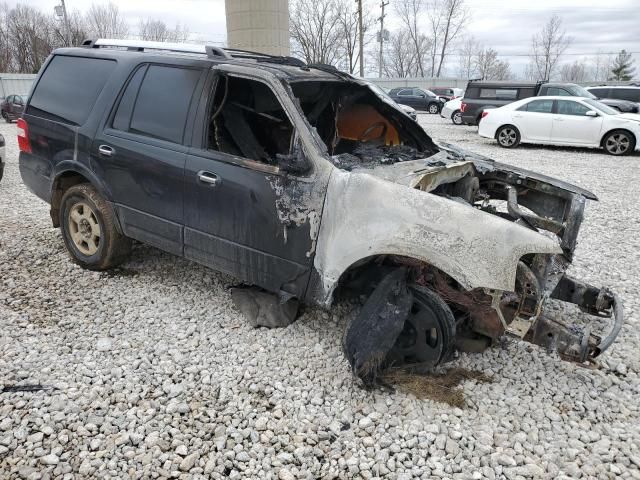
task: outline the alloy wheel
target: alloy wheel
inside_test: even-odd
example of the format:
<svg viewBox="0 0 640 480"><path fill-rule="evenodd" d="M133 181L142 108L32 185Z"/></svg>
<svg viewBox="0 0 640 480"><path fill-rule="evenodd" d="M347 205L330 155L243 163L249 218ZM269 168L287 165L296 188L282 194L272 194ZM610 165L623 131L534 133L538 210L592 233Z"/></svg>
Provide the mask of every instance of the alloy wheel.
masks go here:
<svg viewBox="0 0 640 480"><path fill-rule="evenodd" d="M629 136L624 133L620 132L621 133L616 133L608 137L605 144L605 147L608 152L617 155L621 155L625 153L629 149L631 142Z"/></svg>
<svg viewBox="0 0 640 480"><path fill-rule="evenodd" d="M498 136L498 141L501 145L509 147L514 145L517 139L517 135L516 131L512 128L506 127L508 128L503 128L500 132Z"/></svg>
<svg viewBox="0 0 640 480"><path fill-rule="evenodd" d="M73 205L69 213L68 222L69 232L72 240L77 249L83 254L87 256L91 256L97 253L100 245L101 233L100 225L95 213L87 203L80 202Z"/></svg>
<svg viewBox="0 0 640 480"><path fill-rule="evenodd" d="M432 114L437 114L439 110L437 105L433 104L429 106L429 113Z"/></svg>
<svg viewBox="0 0 640 480"><path fill-rule="evenodd" d="M462 116L460 111L456 111L452 116L452 122L456 125L462 125Z"/></svg>

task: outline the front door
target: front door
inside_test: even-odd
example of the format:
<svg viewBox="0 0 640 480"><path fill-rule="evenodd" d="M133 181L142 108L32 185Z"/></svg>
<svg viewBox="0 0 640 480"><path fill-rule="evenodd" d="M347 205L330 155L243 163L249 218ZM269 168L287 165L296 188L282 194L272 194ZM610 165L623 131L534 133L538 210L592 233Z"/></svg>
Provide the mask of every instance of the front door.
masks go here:
<svg viewBox="0 0 640 480"><path fill-rule="evenodd" d="M554 142L581 145L597 145L599 141L603 120L601 116L587 116L586 113L592 109L582 103L572 100L556 100L556 111L553 117L553 124L552 135Z"/></svg>
<svg viewBox="0 0 640 480"><path fill-rule="evenodd" d="M183 179L187 148L184 141L187 119L196 107L191 105L199 83L204 81L206 70L165 65L146 64L139 67L130 79L112 116L96 137L92 147L91 163L98 176L103 179L116 209L125 235L178 255L182 255L183 191Z"/></svg>
<svg viewBox="0 0 640 480"><path fill-rule="evenodd" d="M284 292L300 297L304 294L311 271L326 182L314 178L313 171L300 175L282 172L278 165L286 157L293 161L305 154L305 147L298 139L291 115L295 107L283 92L276 94L273 85L260 80L237 76L215 69L207 101L203 108L205 114L197 116L204 124L201 146L196 144L188 153L185 171L185 256L273 292Z"/></svg>

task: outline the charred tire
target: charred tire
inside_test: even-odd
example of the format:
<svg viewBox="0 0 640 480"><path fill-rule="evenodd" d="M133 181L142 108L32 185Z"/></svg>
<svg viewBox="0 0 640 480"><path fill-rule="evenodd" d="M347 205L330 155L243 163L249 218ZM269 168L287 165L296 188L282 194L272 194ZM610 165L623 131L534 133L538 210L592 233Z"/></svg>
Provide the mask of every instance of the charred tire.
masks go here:
<svg viewBox="0 0 640 480"><path fill-rule="evenodd" d="M127 258L131 247L131 240L120 234L116 228L115 212L102 196L88 183L71 186L63 195L60 208L61 228L63 238L67 249L72 259L82 267L91 270L104 270L117 266Z"/></svg>
<svg viewBox="0 0 640 480"><path fill-rule="evenodd" d="M452 122L456 125L462 125L463 123L462 117L462 113L460 110L456 110L451 116L451 118Z"/></svg>
<svg viewBox="0 0 640 480"><path fill-rule="evenodd" d="M440 109L438 105L436 104L430 104L428 107L428 113L433 114L438 114L440 111Z"/></svg>
<svg viewBox="0 0 640 480"><path fill-rule="evenodd" d="M402 331L387 356L387 362L390 366L397 365L415 366L417 368L426 370L449 360L454 350L456 327L454 315L449 307L440 296L433 291L425 287L417 285L411 285L410 289L413 295L413 304Z"/></svg>
<svg viewBox="0 0 640 480"><path fill-rule="evenodd" d="M616 156L622 156L630 154L635 151L636 141L635 136L630 132L626 130L615 130L610 132L603 138L602 143L603 148L608 154Z"/></svg>
<svg viewBox="0 0 640 480"><path fill-rule="evenodd" d="M521 137L519 131L515 126L511 125L504 125L497 130L496 135L496 139L499 145L504 148L514 148L518 146L520 142Z"/></svg>

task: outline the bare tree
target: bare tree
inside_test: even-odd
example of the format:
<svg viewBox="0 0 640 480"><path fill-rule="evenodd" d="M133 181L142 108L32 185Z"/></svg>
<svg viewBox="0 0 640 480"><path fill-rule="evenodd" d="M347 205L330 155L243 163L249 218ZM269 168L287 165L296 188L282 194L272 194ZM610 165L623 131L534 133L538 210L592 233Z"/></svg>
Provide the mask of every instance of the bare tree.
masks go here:
<svg viewBox="0 0 640 480"><path fill-rule="evenodd" d="M417 75L425 77L425 57L428 53L432 43L421 31L420 26L423 22L423 18L426 8L426 0L398 0L394 4L395 10L404 28L402 36L411 43L414 57L411 61L417 66Z"/></svg>
<svg viewBox="0 0 640 480"><path fill-rule="evenodd" d="M458 77L465 79L470 79L477 75L476 71L475 60L476 54L482 48L473 36L468 36L462 44L459 50L459 54Z"/></svg>
<svg viewBox="0 0 640 480"><path fill-rule="evenodd" d="M411 39L411 35L407 29L400 29L390 35L389 40L385 42L385 59L383 67L385 76L390 77L398 77L402 78L419 76L420 72L420 67L418 64L414 45Z"/></svg>
<svg viewBox="0 0 640 480"><path fill-rule="evenodd" d="M482 48L477 51L474 61L475 70L482 79L489 80L506 80L511 77L510 66L507 61L502 61L498 59L498 52L491 48Z"/></svg>
<svg viewBox="0 0 640 480"><path fill-rule="evenodd" d="M9 31L9 9L7 4L3 2L4 3L0 3L0 72L12 72L13 67Z"/></svg>
<svg viewBox="0 0 640 480"><path fill-rule="evenodd" d="M34 8L23 4L18 4L8 13L7 20L8 33L10 44L10 52L12 57L13 69L18 72L31 73L37 73L40 67L51 51L55 47L50 19Z"/></svg>
<svg viewBox="0 0 640 480"><path fill-rule="evenodd" d="M562 65L560 69L560 79L565 82L583 82L587 81L588 74L585 60L577 60L572 63L567 63Z"/></svg>
<svg viewBox="0 0 640 480"><path fill-rule="evenodd" d="M307 63L321 63L334 65L340 58L340 40L339 9L335 0L296 0L290 7L290 32L292 39L292 49L294 53L304 58Z"/></svg>
<svg viewBox="0 0 640 480"><path fill-rule="evenodd" d="M344 69L352 74L355 72L360 60L359 55L359 25L356 4L351 0L336 0L336 15L338 26L338 34L343 58L341 62ZM363 21L364 43L365 48L370 43L373 37L369 33L372 31L375 20L368 11L363 11Z"/></svg>
<svg viewBox="0 0 640 480"><path fill-rule="evenodd" d="M166 23L160 20L148 18L139 22L139 34L142 40L165 42L185 42L189 36L189 32L187 28L178 24L173 28L169 28Z"/></svg>
<svg viewBox="0 0 640 480"><path fill-rule="evenodd" d="M603 53L600 51L592 58L591 63L592 67L591 80L598 82L603 82L608 80L611 69L612 62L613 60L611 55Z"/></svg>
<svg viewBox="0 0 640 480"><path fill-rule="evenodd" d="M84 16L77 10L68 13L68 20L70 32L70 38L71 46L76 46L81 44L89 36L87 27ZM63 19L54 16L51 20L52 29L55 40L56 46L67 46L66 28Z"/></svg>
<svg viewBox="0 0 640 480"><path fill-rule="evenodd" d="M439 26L434 31L433 43L437 46L439 54L437 69L431 74L437 77L441 76L442 71L446 56L450 53L451 46L454 41L460 34L466 23L468 16L468 12L464 4L464 0L433 0L434 8L431 9L433 15L439 16L439 20L435 24Z"/></svg>
<svg viewBox="0 0 640 480"><path fill-rule="evenodd" d="M559 60L571 43L571 39L562 28L562 20L557 15L553 15L538 34L535 34L532 38L531 49L532 51L531 56L532 70L536 80L547 80L551 78L555 72Z"/></svg>
<svg viewBox="0 0 640 480"><path fill-rule="evenodd" d="M86 15L87 27L91 35L97 38L125 38L129 32L129 27L126 21L120 12L118 7L112 2L107 5L102 5L92 4Z"/></svg>

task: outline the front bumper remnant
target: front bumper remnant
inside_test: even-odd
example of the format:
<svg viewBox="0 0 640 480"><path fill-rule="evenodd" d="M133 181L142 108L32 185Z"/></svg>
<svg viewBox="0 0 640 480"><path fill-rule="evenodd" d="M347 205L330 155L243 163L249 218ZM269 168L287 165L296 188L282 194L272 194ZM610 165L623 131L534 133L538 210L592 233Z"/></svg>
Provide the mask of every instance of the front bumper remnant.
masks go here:
<svg viewBox="0 0 640 480"><path fill-rule="evenodd" d="M551 351L556 351L563 359L583 363L596 358L614 342L620 331L623 323L623 310L619 297L606 288L599 289L565 275L558 284L550 297L566 302L576 304L583 312L599 317L612 319L608 333L604 336L592 333L588 325L582 326L574 324L569 325L543 314L534 323L524 339L532 343L546 348Z"/></svg>

